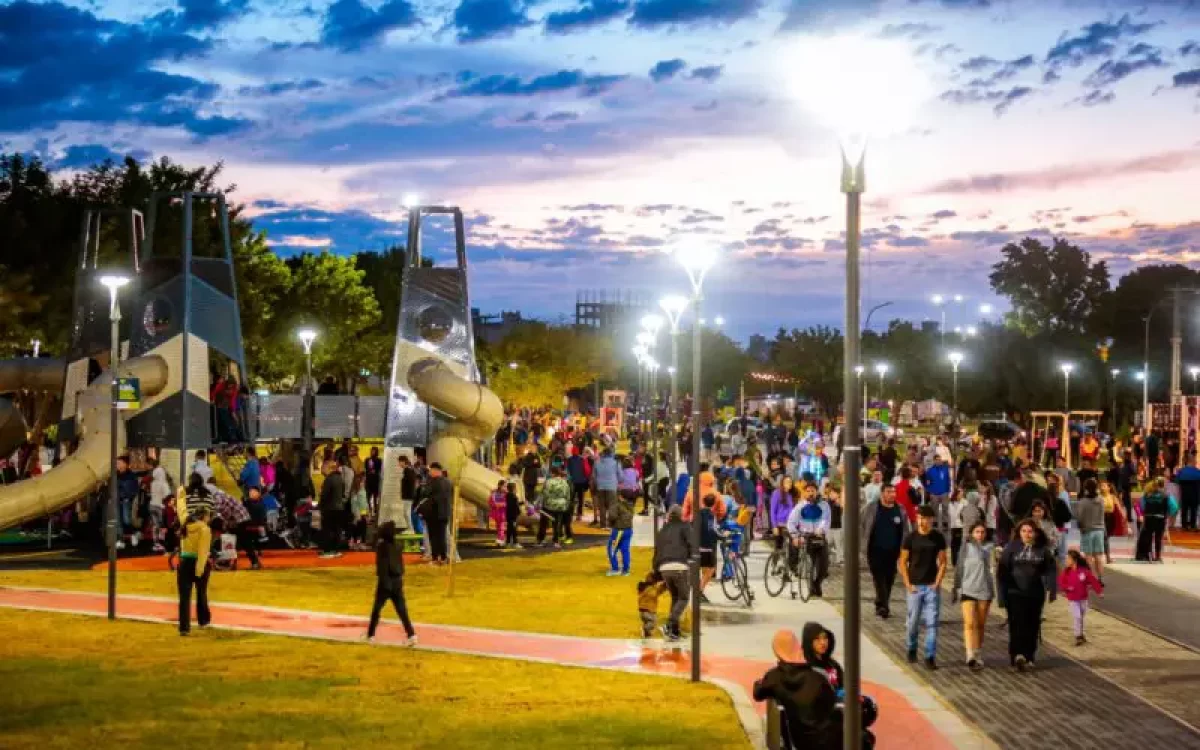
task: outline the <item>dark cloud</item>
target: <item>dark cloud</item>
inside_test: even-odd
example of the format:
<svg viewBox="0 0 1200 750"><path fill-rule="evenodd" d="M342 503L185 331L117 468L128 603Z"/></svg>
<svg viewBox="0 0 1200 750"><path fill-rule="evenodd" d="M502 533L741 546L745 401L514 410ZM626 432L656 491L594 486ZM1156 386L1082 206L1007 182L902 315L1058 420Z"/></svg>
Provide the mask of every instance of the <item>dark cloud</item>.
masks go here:
<svg viewBox="0 0 1200 750"><path fill-rule="evenodd" d="M702 80L706 82L714 82L723 74L724 65L713 65L696 68L692 71L689 77L692 79Z"/></svg>
<svg viewBox="0 0 1200 750"><path fill-rule="evenodd" d="M1179 52L1180 56L1200 55L1200 43L1193 41L1189 41L1180 47Z"/></svg>
<svg viewBox="0 0 1200 750"><path fill-rule="evenodd" d="M1151 68L1158 68L1166 66L1159 49L1146 43L1136 43L1126 54L1122 59L1111 59L1105 61L1085 79L1085 85L1094 89L1098 89L1113 85L1136 72Z"/></svg>
<svg viewBox="0 0 1200 750"><path fill-rule="evenodd" d="M249 0L179 0L180 11L177 16L180 27L187 30L201 31L219 26L242 16L249 10Z"/></svg>
<svg viewBox="0 0 1200 750"><path fill-rule="evenodd" d="M630 25L645 29L654 29L668 27L725 26L756 15L763 5L762 0L639 0L635 3L633 13L629 20Z"/></svg>
<svg viewBox="0 0 1200 750"><path fill-rule="evenodd" d="M993 68L1000 65L999 61L988 56L977 56L968 59L960 65L960 68L967 71L976 72Z"/></svg>
<svg viewBox="0 0 1200 750"><path fill-rule="evenodd" d="M1082 106L1089 107L1099 106L1108 104L1115 100L1115 95L1112 91L1093 90L1083 97L1077 100Z"/></svg>
<svg viewBox="0 0 1200 750"><path fill-rule="evenodd" d="M935 212L929 216L935 220L939 220L957 217L958 215L956 211L947 209L943 209Z"/></svg>
<svg viewBox="0 0 1200 750"><path fill-rule="evenodd" d="M790 0L785 17L779 29L786 32L821 29L826 27L859 22L863 17L877 15L883 4L882 0L844 0L840 2L832 3L827 0Z"/></svg>
<svg viewBox="0 0 1200 750"><path fill-rule="evenodd" d="M453 14L453 25L457 30L457 39L461 42L474 42L511 35L515 31L533 23L526 14L525 7L517 0L462 0Z"/></svg>
<svg viewBox="0 0 1200 750"><path fill-rule="evenodd" d="M922 22L905 22L907 23L886 24L880 32L879 36L890 39L903 38L917 40L928 36L941 30L941 27Z"/></svg>
<svg viewBox="0 0 1200 750"><path fill-rule="evenodd" d="M181 127L199 138L227 133L248 125L246 121L203 113L219 92L218 86L184 75L156 70L157 64L197 59L210 51L211 43L178 30L174 15L167 19L161 14L139 25L102 19L89 12L55 2L33 3L23 1L0 6L0 126L0 130L24 130L54 126L66 120L106 124L131 123L155 127Z"/></svg>
<svg viewBox="0 0 1200 750"><path fill-rule="evenodd" d="M1112 56L1116 49L1116 43L1122 39L1138 36L1146 33L1155 27L1156 23L1134 23L1127 13L1114 22L1098 22L1087 25L1076 35L1063 34L1047 54L1045 62L1051 67L1056 68L1064 66L1077 67L1093 59Z"/></svg>
<svg viewBox="0 0 1200 750"><path fill-rule="evenodd" d="M1095 162L1058 166L1034 171L985 174L940 182L924 190L923 194L988 194L1014 192L1025 190L1055 190L1068 186L1085 184L1115 178L1183 171L1200 164L1200 149L1163 152L1120 162ZM1197 81L1200 85L1200 72Z"/></svg>
<svg viewBox="0 0 1200 750"><path fill-rule="evenodd" d="M574 212L622 212L624 208L621 204L611 204L589 203L590 204L568 205L559 206L559 210Z"/></svg>
<svg viewBox="0 0 1200 750"><path fill-rule="evenodd" d="M653 81L659 82L670 79L686 68L686 62L680 58L658 61L649 72L649 76Z"/></svg>
<svg viewBox="0 0 1200 750"><path fill-rule="evenodd" d="M550 123L560 123L577 121L579 117L578 113L567 111L557 111L549 114L544 118L544 121Z"/></svg>
<svg viewBox="0 0 1200 750"><path fill-rule="evenodd" d="M977 88L992 88L1001 83L1014 78L1022 72L1034 66L1035 62L1033 55L1027 55L1001 63L994 61L994 70L986 76L973 79L967 84L968 87ZM965 63L963 68L967 69Z"/></svg>
<svg viewBox="0 0 1200 750"><path fill-rule="evenodd" d="M403 242L406 234L406 222L390 222L360 210L328 211L302 205L271 201L257 201L252 219L256 229L267 231L267 244L283 254L319 250L323 247L342 254L368 250L381 250ZM437 233L438 227L431 224L430 229Z"/></svg>
<svg viewBox="0 0 1200 750"><path fill-rule="evenodd" d="M705 102L696 104L692 106L692 110L699 112L706 112L715 111L719 106L719 102L715 99Z"/></svg>
<svg viewBox="0 0 1200 750"><path fill-rule="evenodd" d="M1033 89L1026 86L1019 86L1008 89L994 89L972 88L948 90L939 97L944 101L961 105L968 105L984 103L992 105L993 110L998 116L1003 114L1016 102L1033 94Z"/></svg>
<svg viewBox="0 0 1200 750"><path fill-rule="evenodd" d="M367 6L360 0L337 0L327 10L322 24L321 41L325 44L344 51L354 51L380 41L386 33L396 29L413 27L419 24L419 19L412 4L406 0L388 0L376 9Z"/></svg>
<svg viewBox="0 0 1200 750"><path fill-rule="evenodd" d="M546 32L552 34L564 34L604 24L627 13L630 8L629 0L588 0L573 10L551 13L546 16L544 23Z"/></svg>
<svg viewBox="0 0 1200 750"><path fill-rule="evenodd" d="M555 73L537 77L526 82L517 76L495 75L476 77L470 74L464 84L449 91L444 96L448 98L472 97L527 96L576 90L582 96L595 96L605 93L618 83L629 77L625 75L588 75L580 70L562 70Z"/></svg>
<svg viewBox="0 0 1200 750"><path fill-rule="evenodd" d="M106 161L121 162L127 155L143 163L149 160L151 156L150 152L139 149L132 150L126 153L117 152L102 144L82 144L68 146L60 157L49 162L49 166L53 169L63 169L67 170L84 169Z"/></svg>
<svg viewBox="0 0 1200 750"><path fill-rule="evenodd" d="M303 79L305 80L283 81L275 82L254 86L243 86L238 89L238 94L242 96L255 97L269 97L294 92L305 92L317 90L326 87L322 81L314 79Z"/></svg>
<svg viewBox="0 0 1200 750"><path fill-rule="evenodd" d="M1192 70L1178 73L1173 76L1173 83L1174 87L1179 88L1194 86L1200 86L1200 69L1194 69Z"/></svg>

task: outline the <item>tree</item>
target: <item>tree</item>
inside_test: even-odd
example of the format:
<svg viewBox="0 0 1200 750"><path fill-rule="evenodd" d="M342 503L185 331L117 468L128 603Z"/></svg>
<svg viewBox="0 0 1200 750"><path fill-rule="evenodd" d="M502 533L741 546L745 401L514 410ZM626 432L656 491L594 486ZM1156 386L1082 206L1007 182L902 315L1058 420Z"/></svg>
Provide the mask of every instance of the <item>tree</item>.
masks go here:
<svg viewBox="0 0 1200 750"><path fill-rule="evenodd" d="M611 340L597 332L568 325L552 325L535 321L526 321L517 325L494 346L486 349L482 358L486 361L492 387L503 401L519 406L561 406L563 396L569 391L587 386L597 379L612 380L616 371ZM517 369L510 368L508 363L517 363Z"/></svg>
<svg viewBox="0 0 1200 750"><path fill-rule="evenodd" d="M1008 313L1008 323L1027 335L1045 331L1061 331L1079 334L1087 334L1092 316L1109 291L1109 273L1105 261L1091 262L1090 254L1060 238L1054 238L1052 246L1048 248L1036 239L1028 237L1018 243L1009 243L1002 248L1003 259L995 264L989 278L993 291L1011 300L1012 312Z"/></svg>
<svg viewBox="0 0 1200 750"><path fill-rule="evenodd" d="M772 361L776 368L800 380L800 390L815 402L823 413L832 416L837 414L843 394L843 340L841 332L828 326L815 326L802 330L794 329L788 332L781 328L777 333L772 348Z"/></svg>
<svg viewBox="0 0 1200 750"><path fill-rule="evenodd" d="M31 278L28 274L11 272L0 264L0 310L4 311L0 318L0 357L10 357L29 348L31 339L45 337L47 333L42 321L47 297L35 293Z"/></svg>

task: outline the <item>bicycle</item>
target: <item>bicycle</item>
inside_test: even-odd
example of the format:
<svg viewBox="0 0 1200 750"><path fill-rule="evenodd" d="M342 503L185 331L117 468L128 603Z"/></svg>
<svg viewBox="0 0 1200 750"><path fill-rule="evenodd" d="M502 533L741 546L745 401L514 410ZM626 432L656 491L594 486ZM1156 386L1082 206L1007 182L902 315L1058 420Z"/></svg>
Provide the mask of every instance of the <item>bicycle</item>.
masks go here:
<svg viewBox="0 0 1200 750"><path fill-rule="evenodd" d="M816 573L816 567L807 550L808 544L820 543L803 537L797 549L797 562L794 568L788 562L788 547L786 543L772 552L767 561L764 571L764 586L769 596L778 597L788 586L792 599L799 597L803 602L808 602L812 594Z"/></svg>
<svg viewBox="0 0 1200 750"><path fill-rule="evenodd" d="M724 594L732 602L743 598L747 607L751 607L754 597L749 583L747 563L738 551L740 544L740 535L734 534L722 546L721 588Z"/></svg>

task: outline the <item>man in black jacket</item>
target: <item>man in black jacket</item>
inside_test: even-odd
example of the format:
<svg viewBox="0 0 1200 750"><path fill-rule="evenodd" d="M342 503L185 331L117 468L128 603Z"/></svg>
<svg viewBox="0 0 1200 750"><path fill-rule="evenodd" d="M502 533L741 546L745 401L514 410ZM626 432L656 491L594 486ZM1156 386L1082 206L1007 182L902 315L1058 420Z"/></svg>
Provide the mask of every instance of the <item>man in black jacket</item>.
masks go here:
<svg viewBox="0 0 1200 750"><path fill-rule="evenodd" d="M444 564L448 562L448 525L453 513L453 486L439 463L435 462L429 465L430 478L426 503L426 520L429 525L429 535L433 564Z"/></svg>
<svg viewBox="0 0 1200 750"><path fill-rule="evenodd" d="M691 525L683 522L681 505L672 505L667 516L667 522L658 533L655 545L655 552L652 568L660 574L671 597L671 605L667 624L661 630L668 641L681 639L680 620L689 602L690 588L688 573L690 561L694 553Z"/></svg>
<svg viewBox="0 0 1200 750"><path fill-rule="evenodd" d="M340 542L340 523L343 513L345 486L340 469L333 465L326 474L321 488L318 505L321 516L322 538L322 550L319 556L323 558L339 557L338 547Z"/></svg>

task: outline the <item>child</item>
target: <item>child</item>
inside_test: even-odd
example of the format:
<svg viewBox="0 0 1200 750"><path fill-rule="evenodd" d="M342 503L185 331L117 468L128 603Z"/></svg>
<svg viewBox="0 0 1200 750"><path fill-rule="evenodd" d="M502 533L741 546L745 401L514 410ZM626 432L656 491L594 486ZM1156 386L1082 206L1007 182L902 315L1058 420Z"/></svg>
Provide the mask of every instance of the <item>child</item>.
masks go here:
<svg viewBox="0 0 1200 750"><path fill-rule="evenodd" d="M515 482L508 482L506 486L505 499L505 547L511 549L522 549L522 545L518 543L517 531L520 517L524 509L520 498L517 493Z"/></svg>
<svg viewBox="0 0 1200 750"><path fill-rule="evenodd" d="M1099 596L1103 597L1103 586L1091 571L1085 557L1077 550L1071 549L1067 555L1066 566L1059 575L1058 582L1059 591L1065 595L1072 618L1075 635L1075 646L1081 646L1087 642L1084 632L1084 619L1088 608L1089 588L1095 590Z"/></svg>
<svg viewBox="0 0 1200 750"><path fill-rule="evenodd" d="M355 478L352 484L350 500L351 514L355 524L351 532L351 548L367 549L366 542L369 508L369 503L364 484L364 475L359 474Z"/></svg>
<svg viewBox="0 0 1200 750"><path fill-rule="evenodd" d="M266 528L269 533L276 534L279 532L280 503L272 491L266 491L262 498L263 506L266 512Z"/></svg>
<svg viewBox="0 0 1200 750"><path fill-rule="evenodd" d="M181 526L176 507L176 499L173 495L164 499L163 514L163 526L164 530L163 543L168 556L168 566L171 571L175 571L175 559L179 553L179 535Z"/></svg>
<svg viewBox="0 0 1200 750"><path fill-rule="evenodd" d="M494 523L496 528L496 541L498 546L506 545L505 525L507 513L507 499L506 484L505 480L500 480L495 489L489 496L488 504L490 521Z"/></svg>
<svg viewBox="0 0 1200 750"><path fill-rule="evenodd" d="M659 573L655 571L650 571L644 580L637 584L639 613L642 626L642 638L650 638L654 632L657 622L658 602L660 597L665 590L666 585Z"/></svg>
<svg viewBox="0 0 1200 750"><path fill-rule="evenodd" d="M298 547L306 549L311 547L313 516L313 503L311 497L304 497L298 500L295 510L296 528L298 539Z"/></svg>
<svg viewBox="0 0 1200 750"><path fill-rule="evenodd" d="M826 480L824 490L825 500L828 504L830 511L830 528L829 539L831 548L830 552L831 562L837 564L842 561L842 542L843 532L842 521L843 509L841 503L840 486Z"/></svg>

